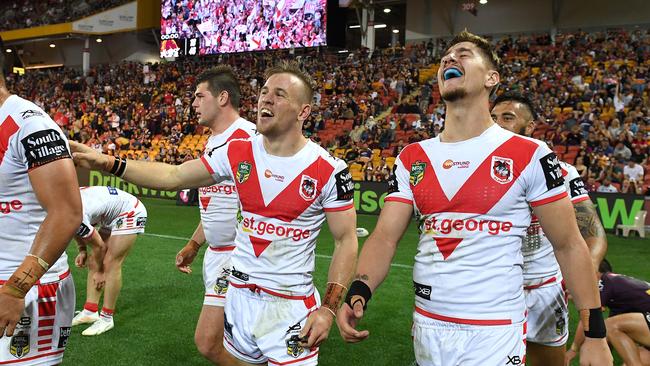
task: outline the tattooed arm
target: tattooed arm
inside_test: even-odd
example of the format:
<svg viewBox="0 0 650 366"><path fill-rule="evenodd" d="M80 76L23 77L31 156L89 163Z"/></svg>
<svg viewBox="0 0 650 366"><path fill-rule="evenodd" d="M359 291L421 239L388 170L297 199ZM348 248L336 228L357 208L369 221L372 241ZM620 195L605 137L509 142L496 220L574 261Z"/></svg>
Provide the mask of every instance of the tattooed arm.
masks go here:
<svg viewBox="0 0 650 366"><path fill-rule="evenodd" d="M595 207L591 201L588 199L574 204L574 208L578 225L582 236L587 244L589 248L590 255L594 269L597 269L604 258L607 250L607 240L605 232L596 211Z"/></svg>

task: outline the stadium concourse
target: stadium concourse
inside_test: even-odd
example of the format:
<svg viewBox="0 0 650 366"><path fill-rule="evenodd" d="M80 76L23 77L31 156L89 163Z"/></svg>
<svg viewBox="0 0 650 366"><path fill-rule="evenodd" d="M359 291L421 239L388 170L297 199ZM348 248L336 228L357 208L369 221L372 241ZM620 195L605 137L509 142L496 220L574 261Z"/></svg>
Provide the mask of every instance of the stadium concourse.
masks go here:
<svg viewBox="0 0 650 366"><path fill-rule="evenodd" d="M559 34L553 46L548 34L502 38L496 41L498 52L505 62L500 91L517 90L529 96L537 107L541 120L534 133L535 137L547 141L562 159L576 166L590 191L619 191L625 193L647 194L650 184L650 164L648 157L650 126L650 34L646 28L632 31L612 30L607 32ZM408 143L435 136L444 125L444 108L433 76L436 70L435 57L445 46L444 41L377 50L369 60L364 52L346 55L320 53L316 50L305 50L298 56L286 51L224 55L223 61L232 65L242 77L242 117L255 121L256 98L262 79L263 70L275 60L298 57L306 69L316 77L319 87L314 99L315 111L304 127L305 134L330 151L348 162L355 180L384 181L391 170L395 156ZM102 151L130 158L178 163L200 155L208 133L197 126L191 106L194 75L217 62L216 57L198 59L183 59L177 62L152 64L126 63L94 66L87 77L81 76L78 70L66 68L30 72L22 77L9 76L9 87L17 93L33 99L48 112L70 137Z"/></svg>

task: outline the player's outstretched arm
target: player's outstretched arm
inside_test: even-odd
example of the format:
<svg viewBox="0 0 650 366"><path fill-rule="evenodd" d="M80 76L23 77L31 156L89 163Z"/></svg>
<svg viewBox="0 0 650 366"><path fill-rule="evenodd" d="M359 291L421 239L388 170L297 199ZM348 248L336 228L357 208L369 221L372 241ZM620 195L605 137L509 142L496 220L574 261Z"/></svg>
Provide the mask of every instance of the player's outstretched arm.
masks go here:
<svg viewBox="0 0 650 366"><path fill-rule="evenodd" d="M200 221L191 238L188 242L179 252L176 257L175 264L179 271L188 274L193 273L190 266L198 253L201 246L206 240L205 235L203 230L202 221Z"/></svg>
<svg viewBox="0 0 650 366"><path fill-rule="evenodd" d="M334 239L335 247L329 269L326 292L323 298L321 308L310 315L300 337L307 337L307 341L303 342L303 346L308 348L317 346L327 339L335 315L344 298L347 287L353 276L358 249L358 242L356 234L356 212L353 207L343 211L332 211L326 212L327 223Z"/></svg>
<svg viewBox="0 0 650 366"><path fill-rule="evenodd" d="M179 165L173 165L156 162L116 159L115 157L100 153L81 143L70 141L70 146L73 153L74 160L77 165L86 168L99 170L117 175L130 182L149 188L172 191L187 188L195 188L208 186L216 182L200 159L191 160Z"/></svg>
<svg viewBox="0 0 650 366"><path fill-rule="evenodd" d="M605 338L606 334L598 290L594 275L595 271L591 263L588 248L577 227L574 211L568 198L564 198L553 202L534 207L534 213L538 217L543 230L553 245L555 254L568 287L580 314L581 320L585 328L585 340L581 349L581 365L612 365L613 360Z"/></svg>
<svg viewBox="0 0 650 366"><path fill-rule="evenodd" d="M67 246L81 223L82 208L76 174L73 163L70 159L61 159L32 169L28 174L37 199L47 213L46 217L36 234L28 256L0 290L0 337L4 334L11 336L23 310L25 296L30 289L48 269L50 265L55 263Z"/></svg>
<svg viewBox="0 0 650 366"><path fill-rule="evenodd" d="M600 264L605 257L608 245L605 231L599 218L595 207L591 201L588 199L574 204L574 208L578 226L581 234L585 241L589 249L593 268L597 269Z"/></svg>
<svg viewBox="0 0 650 366"><path fill-rule="evenodd" d="M341 335L345 341L353 343L366 339L369 335L368 330L358 331L355 327L363 316L366 304L374 290L383 282L389 271L391 262L396 250L399 241L408 227L413 210L413 205L401 202L386 201L375 228L362 248L357 267L357 273L346 298L346 302L341 306L338 312L337 322Z"/></svg>

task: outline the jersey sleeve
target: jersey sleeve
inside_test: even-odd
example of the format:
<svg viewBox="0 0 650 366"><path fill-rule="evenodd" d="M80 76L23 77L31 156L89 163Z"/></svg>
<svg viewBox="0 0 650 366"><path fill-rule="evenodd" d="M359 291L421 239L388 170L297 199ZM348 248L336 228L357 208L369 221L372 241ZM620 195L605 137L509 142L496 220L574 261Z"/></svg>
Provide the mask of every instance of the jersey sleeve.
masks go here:
<svg viewBox="0 0 650 366"><path fill-rule="evenodd" d="M229 141L227 144L221 146L206 150L203 156L200 158L207 170L215 180L215 183L219 183L226 180L233 179L228 157L228 150L231 144Z"/></svg>
<svg viewBox="0 0 650 366"><path fill-rule="evenodd" d="M562 164L562 169L566 171L565 180L565 187L569 196L569 197L574 204L590 199L590 198L586 189L583 181L578 172L576 168L568 164Z"/></svg>
<svg viewBox="0 0 650 366"><path fill-rule="evenodd" d="M20 129L17 133L17 139L14 148L16 149L15 154L29 171L57 160L71 158L68 142L65 136L61 130L48 115L41 111L37 110L30 110L21 113L27 117L23 117L23 123Z"/></svg>
<svg viewBox="0 0 650 366"><path fill-rule="evenodd" d="M343 211L354 207L353 199L354 191L354 184L346 163L343 160L337 159L335 164L334 171L330 178L323 188L321 195L322 195L322 203L324 211L328 212L335 211Z"/></svg>
<svg viewBox="0 0 650 366"><path fill-rule="evenodd" d="M528 166L523 173L524 176L526 200L533 207L551 203L567 196L564 180L561 167L556 155L543 143L540 142Z"/></svg>
<svg viewBox="0 0 650 366"><path fill-rule="evenodd" d="M410 176L409 170L405 167L402 154L400 154L396 159L394 172L390 177L388 181L388 193L385 199L385 202L393 201L405 203L412 205L414 200L412 191L411 190L409 182Z"/></svg>

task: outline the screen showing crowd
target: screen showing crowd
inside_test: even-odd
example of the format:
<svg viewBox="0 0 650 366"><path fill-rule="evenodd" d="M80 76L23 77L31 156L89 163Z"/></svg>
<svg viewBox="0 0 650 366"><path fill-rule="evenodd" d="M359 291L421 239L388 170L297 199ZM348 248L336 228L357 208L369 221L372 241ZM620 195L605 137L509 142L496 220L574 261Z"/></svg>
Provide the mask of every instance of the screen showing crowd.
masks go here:
<svg viewBox="0 0 650 366"><path fill-rule="evenodd" d="M312 47L326 45L326 0L184 0L162 0L161 33L161 57L176 57L291 48L296 47Z"/></svg>

